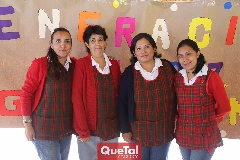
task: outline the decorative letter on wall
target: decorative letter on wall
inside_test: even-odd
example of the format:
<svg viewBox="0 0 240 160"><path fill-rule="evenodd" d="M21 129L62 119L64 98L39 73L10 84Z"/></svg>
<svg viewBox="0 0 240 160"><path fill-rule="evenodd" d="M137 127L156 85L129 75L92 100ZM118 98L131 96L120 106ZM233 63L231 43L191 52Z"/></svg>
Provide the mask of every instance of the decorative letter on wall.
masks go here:
<svg viewBox="0 0 240 160"><path fill-rule="evenodd" d="M205 31L210 31L211 29L212 23L211 19L202 17L198 18L194 18L190 24L189 27L189 32L188 36L190 40L191 39L195 41L196 41L199 47L199 48L203 48L207 47L210 41L210 34L208 33L204 34L202 42L197 42L196 38L197 27L200 25L204 25Z"/></svg>
<svg viewBox="0 0 240 160"><path fill-rule="evenodd" d="M42 9L40 9L38 13L39 29L39 38L45 38L46 29L46 25L48 27L51 32L51 34L54 30L54 29L59 27L60 19L60 11L57 9L52 9L52 14L53 20L51 24L51 21L46 12Z"/></svg>
<svg viewBox="0 0 240 160"><path fill-rule="evenodd" d="M209 69L213 69L214 70L219 74L219 73L223 66L223 62L219 62L215 63L209 63L208 66Z"/></svg>
<svg viewBox="0 0 240 160"><path fill-rule="evenodd" d="M238 19L238 16L232 16L232 17L230 21L228 32L226 41L226 45L232 45L233 43L234 36L235 34L236 27Z"/></svg>
<svg viewBox="0 0 240 160"><path fill-rule="evenodd" d="M13 26L12 25L12 24L11 20L0 20L0 40L8 40L20 38L20 36L19 32L10 32L4 33L2 32L2 28L7 27ZM14 12L14 8L11 6L7 6L9 7L0 7L0 15L2 15L13 14Z"/></svg>
<svg viewBox="0 0 240 160"><path fill-rule="evenodd" d="M129 47L130 47L132 39L131 35L135 30L135 18L125 17L121 17L117 18L116 26L115 39L115 45L116 47L120 47L122 42L122 35L124 36L127 42ZM129 27L127 28L124 27L124 25L129 25Z"/></svg>
<svg viewBox="0 0 240 160"><path fill-rule="evenodd" d="M85 28L89 25L85 23L86 19L100 19L100 13L96 12L92 12L84 11L80 13L79 16L78 32L78 40L81 42L83 42L83 37L82 39L83 33L85 29Z"/></svg>
<svg viewBox="0 0 240 160"><path fill-rule="evenodd" d="M153 29L153 33L152 36L156 43L159 36L160 38L161 36L162 44L162 48L164 49L168 49L170 45L170 41L168 32L166 23L164 19L157 19ZM158 29L160 25L162 29L162 31L159 31Z"/></svg>
<svg viewBox="0 0 240 160"><path fill-rule="evenodd" d="M20 100L18 99L13 101L13 105L16 106L15 110L9 110L5 104L5 100L7 97L14 96L20 96L21 92L21 90L2 90L4 91L0 91L0 116L19 116L23 115L21 113L21 109Z"/></svg>
<svg viewBox="0 0 240 160"><path fill-rule="evenodd" d="M230 112L230 124L232 125L236 125L236 120L237 112L239 116L240 114L240 105L237 100L236 98L230 98L231 111Z"/></svg>

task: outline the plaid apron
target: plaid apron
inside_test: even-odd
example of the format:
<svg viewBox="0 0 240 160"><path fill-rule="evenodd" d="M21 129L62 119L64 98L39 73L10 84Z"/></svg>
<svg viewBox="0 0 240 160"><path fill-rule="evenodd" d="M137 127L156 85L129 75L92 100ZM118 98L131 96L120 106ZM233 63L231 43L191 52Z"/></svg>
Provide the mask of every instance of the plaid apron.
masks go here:
<svg viewBox="0 0 240 160"><path fill-rule="evenodd" d="M175 101L175 92L173 82L173 75L170 67L168 64L163 62L164 67L160 67L158 70L159 73L157 79L150 81L145 80L141 75L140 71L134 70L134 88L135 110L135 121L131 125L133 135L133 139L142 143L143 146L147 147L164 145L170 141L174 138L174 120L176 108Z"/></svg>
<svg viewBox="0 0 240 160"><path fill-rule="evenodd" d="M97 136L102 138L104 140L109 140L120 136L120 127L118 115L117 104L117 95L116 91L114 87L114 82L111 73L107 74L100 74L94 66L95 81L95 85L97 93L96 92L97 110L97 120L96 131L92 131L91 135Z"/></svg>
<svg viewBox="0 0 240 160"><path fill-rule="evenodd" d="M36 109L33 113L32 117L33 121L32 123L35 130L36 138L38 140L60 140L68 136L73 133L72 122L73 112L73 108L71 98L72 90L71 90L73 75L74 67L75 63L70 63L68 73L67 71L67 76L63 77L58 80L54 80L49 76L46 77L44 86L38 107Z"/></svg>
<svg viewBox="0 0 240 160"><path fill-rule="evenodd" d="M193 85L188 86L184 84L184 79L179 72L176 76L176 88L178 99L178 111L179 117L177 121L176 136L176 140L179 145L185 148L196 150L201 150L205 149L210 150L222 145L222 141L220 133L215 117L215 101L212 95L207 94L206 89L206 82L208 76L204 76L198 77Z"/></svg>

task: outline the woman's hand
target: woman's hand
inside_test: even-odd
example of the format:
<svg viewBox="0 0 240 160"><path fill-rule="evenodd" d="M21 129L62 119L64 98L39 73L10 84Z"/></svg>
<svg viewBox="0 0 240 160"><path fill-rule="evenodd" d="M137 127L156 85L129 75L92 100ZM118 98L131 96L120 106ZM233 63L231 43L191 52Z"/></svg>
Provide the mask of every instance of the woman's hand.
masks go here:
<svg viewBox="0 0 240 160"><path fill-rule="evenodd" d="M124 140L124 141L129 142L130 142L132 137L132 133L130 132L126 133L123 133L122 136Z"/></svg>
<svg viewBox="0 0 240 160"><path fill-rule="evenodd" d="M81 142L88 142L90 140L90 136L89 136L85 138L80 138L79 136L79 138Z"/></svg>
<svg viewBox="0 0 240 160"><path fill-rule="evenodd" d="M32 141L35 140L35 132L33 128L31 123L26 123L25 125L24 123L25 129L25 135L28 141Z"/></svg>

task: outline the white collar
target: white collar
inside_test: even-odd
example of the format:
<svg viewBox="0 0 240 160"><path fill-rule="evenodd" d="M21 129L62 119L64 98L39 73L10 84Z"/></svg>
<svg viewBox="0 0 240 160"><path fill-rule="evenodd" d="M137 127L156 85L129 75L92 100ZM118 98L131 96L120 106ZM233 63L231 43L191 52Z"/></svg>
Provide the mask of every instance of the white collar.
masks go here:
<svg viewBox="0 0 240 160"><path fill-rule="evenodd" d="M67 58L65 64L66 66L68 63L72 63L72 62L70 58L70 56L67 56Z"/></svg>
<svg viewBox="0 0 240 160"><path fill-rule="evenodd" d="M64 66L67 71L68 71L69 67L69 64L72 63L72 62L69 56L68 55L65 63Z"/></svg>
<svg viewBox="0 0 240 160"><path fill-rule="evenodd" d="M159 67L163 66L162 61L158 58L154 58L155 62L155 65L153 69L152 68L152 72L153 72L159 68ZM145 72L147 72L147 71L143 69L139 61L138 60L135 64L135 69L138 70Z"/></svg>
<svg viewBox="0 0 240 160"><path fill-rule="evenodd" d="M103 54L106 64L107 65L103 68L108 67L112 65L108 57L104 52ZM99 64L94 60L92 56L91 55L92 65L93 66L99 66Z"/></svg>
<svg viewBox="0 0 240 160"><path fill-rule="evenodd" d="M205 64L200 71L190 80L188 80L187 73L185 69L180 70L179 73L183 76L184 80L184 83L187 85L191 85L195 82L198 77L205 75L207 75L208 69L208 68Z"/></svg>

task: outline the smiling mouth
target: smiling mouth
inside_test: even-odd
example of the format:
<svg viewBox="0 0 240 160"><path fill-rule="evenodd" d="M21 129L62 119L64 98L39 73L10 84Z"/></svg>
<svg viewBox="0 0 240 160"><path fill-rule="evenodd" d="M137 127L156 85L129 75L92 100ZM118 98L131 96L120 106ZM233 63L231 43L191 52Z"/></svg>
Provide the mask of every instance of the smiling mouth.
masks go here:
<svg viewBox="0 0 240 160"><path fill-rule="evenodd" d="M192 63L190 62L186 63L183 65L188 66Z"/></svg>

